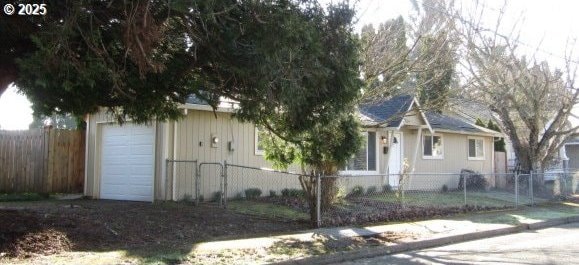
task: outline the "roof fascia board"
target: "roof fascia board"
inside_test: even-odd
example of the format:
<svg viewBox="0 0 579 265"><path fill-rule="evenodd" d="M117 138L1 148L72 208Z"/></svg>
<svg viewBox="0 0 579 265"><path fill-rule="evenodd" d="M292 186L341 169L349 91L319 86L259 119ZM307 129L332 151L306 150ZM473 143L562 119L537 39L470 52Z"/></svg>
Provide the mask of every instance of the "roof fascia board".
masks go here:
<svg viewBox="0 0 579 265"><path fill-rule="evenodd" d="M413 97L412 101L404 116L412 110L415 104L416 104L417 108L417 110L425 122L430 133L434 133L434 131L431 126L429 122L421 108L419 103L416 98L417 97ZM403 118L400 124L397 128L399 131L404 124L404 118Z"/></svg>

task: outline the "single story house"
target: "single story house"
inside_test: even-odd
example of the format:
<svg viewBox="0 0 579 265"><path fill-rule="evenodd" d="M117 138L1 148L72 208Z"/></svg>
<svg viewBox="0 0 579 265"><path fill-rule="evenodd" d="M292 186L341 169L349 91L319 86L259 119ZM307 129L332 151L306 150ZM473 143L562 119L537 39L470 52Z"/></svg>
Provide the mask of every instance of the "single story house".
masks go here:
<svg viewBox="0 0 579 265"><path fill-rule="evenodd" d="M569 140L564 144L563 152L561 152L560 156L564 158L561 159L569 162L564 167L571 171L579 171L579 138L573 138Z"/></svg>
<svg viewBox="0 0 579 265"><path fill-rule="evenodd" d="M140 125L127 122L121 126L104 112L89 115L87 122L85 185L84 194L93 198L142 201L165 200L180 200L197 192L193 184L195 170L193 164L168 164L167 159L217 163L223 162L257 168L271 168L270 163L264 159L259 143L259 129L249 123L242 123L231 117L235 110L235 103L224 102L215 110L195 97L191 97L182 107L184 118L177 121L159 122L154 121L147 125ZM493 138L497 133L450 116L422 111L418 102L413 96L400 96L359 106L359 112L366 140L364 145L343 170L340 174L356 176L374 175L381 184L389 184L394 187L398 185L398 176L406 160L411 173L459 173L463 168L485 173L493 172ZM279 191L284 188L300 188L297 177L279 176L260 177L260 173L232 169L227 171L228 179L227 195L232 197L251 187L260 188L265 194L270 190ZM221 168L214 164L209 164L200 169L201 181L199 192L205 198L209 198L219 191ZM457 185L457 178L441 174L436 181L415 179L411 188L415 189ZM361 177L352 182L367 181L372 178Z"/></svg>

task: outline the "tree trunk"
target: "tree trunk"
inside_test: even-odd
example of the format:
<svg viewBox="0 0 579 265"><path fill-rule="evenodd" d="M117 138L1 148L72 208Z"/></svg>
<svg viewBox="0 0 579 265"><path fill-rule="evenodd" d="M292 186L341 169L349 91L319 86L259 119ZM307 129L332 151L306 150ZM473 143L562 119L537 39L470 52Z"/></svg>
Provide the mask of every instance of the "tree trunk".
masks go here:
<svg viewBox="0 0 579 265"><path fill-rule="evenodd" d="M304 175L299 177L300 183L305 193L305 196L308 203L310 215L310 219L313 227L316 227L318 222L317 209L317 184L315 176L308 176ZM337 183L337 177L326 176L321 178L321 212L328 210L332 204L336 202L338 192Z"/></svg>

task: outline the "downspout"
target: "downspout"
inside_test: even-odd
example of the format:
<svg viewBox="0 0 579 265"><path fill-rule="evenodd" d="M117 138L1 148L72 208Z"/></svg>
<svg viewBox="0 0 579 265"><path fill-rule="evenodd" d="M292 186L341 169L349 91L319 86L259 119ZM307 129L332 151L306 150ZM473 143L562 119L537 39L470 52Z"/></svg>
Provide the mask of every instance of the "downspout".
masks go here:
<svg viewBox="0 0 579 265"><path fill-rule="evenodd" d="M415 171L415 167L416 163L417 155L419 151L420 142L422 135L422 128L421 126L418 130L416 138L415 146L415 150L413 156L411 173L414 173Z"/></svg>
<svg viewBox="0 0 579 265"><path fill-rule="evenodd" d="M173 121L173 159L177 159L177 121ZM175 188L177 183L176 182L176 176L175 172L176 166L176 162L171 165L173 166L172 175L172 200L175 201L176 199L176 192Z"/></svg>
<svg viewBox="0 0 579 265"><path fill-rule="evenodd" d="M85 155L84 176L84 185L83 190L84 196L87 196L87 192L88 174L89 151L89 141L90 121L90 114L87 114L86 117L85 139ZM93 169L94 167L94 163L93 164ZM94 162L94 158L93 161Z"/></svg>
<svg viewBox="0 0 579 265"><path fill-rule="evenodd" d="M492 147L490 151L491 153L491 169L493 173L497 173L497 171L495 167L495 144L494 137L491 137ZM496 183L496 180L495 181Z"/></svg>
<svg viewBox="0 0 579 265"><path fill-rule="evenodd" d="M492 143L491 147L492 147L490 151L491 153L491 170L494 177L494 179L492 185L493 188L496 188L497 178L497 174L496 176L497 171L495 167L495 145L494 136L490 138Z"/></svg>

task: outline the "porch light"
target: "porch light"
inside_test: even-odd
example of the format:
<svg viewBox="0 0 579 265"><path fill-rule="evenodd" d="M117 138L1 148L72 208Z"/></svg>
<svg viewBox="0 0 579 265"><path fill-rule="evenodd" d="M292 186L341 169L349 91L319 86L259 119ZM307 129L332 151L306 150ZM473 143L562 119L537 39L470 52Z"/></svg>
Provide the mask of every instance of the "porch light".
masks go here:
<svg viewBox="0 0 579 265"><path fill-rule="evenodd" d="M393 137L393 144L397 144L398 142L397 138L395 137Z"/></svg>
<svg viewBox="0 0 579 265"><path fill-rule="evenodd" d="M383 136L381 136L381 142L383 145L387 145L388 142L387 137Z"/></svg>
<svg viewBox="0 0 579 265"><path fill-rule="evenodd" d="M212 134L211 137L211 147L213 148L217 148L219 143L219 138L215 135Z"/></svg>

